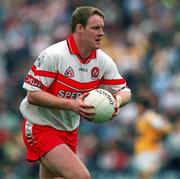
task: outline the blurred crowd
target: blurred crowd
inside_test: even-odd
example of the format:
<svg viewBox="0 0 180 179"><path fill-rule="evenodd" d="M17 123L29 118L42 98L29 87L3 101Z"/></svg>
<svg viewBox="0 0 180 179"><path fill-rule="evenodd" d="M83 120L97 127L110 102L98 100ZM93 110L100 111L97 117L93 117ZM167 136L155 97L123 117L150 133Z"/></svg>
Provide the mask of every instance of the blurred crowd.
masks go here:
<svg viewBox="0 0 180 179"><path fill-rule="evenodd" d="M94 179L98 179L97 173L102 172L130 174L135 172L132 163L134 154L133 149L135 138L135 128L134 128L137 112L136 96L143 94L148 94L149 98L153 101L153 109L158 112L172 124L173 130L166 136L162 139L163 151L163 164L158 173L175 172L174 178L180 176L180 134L180 31L177 30L180 28L180 3L176 0L98 0L37 0L0 0L0 178L5 179L22 179L20 178L32 179L37 178L38 168L36 164L30 164L25 161L25 150L21 135L21 127L22 117L19 110L19 105L25 94L22 85L24 78L40 51L52 44L66 38L70 31L70 20L72 11L78 6L89 5L97 7L103 11L105 15L105 36L102 42L102 49L106 51L115 61L121 74L125 77L132 92L132 101L120 110L120 114L112 121L102 125L92 124L82 119L79 130L79 137L78 154L81 159L94 174Z"/></svg>

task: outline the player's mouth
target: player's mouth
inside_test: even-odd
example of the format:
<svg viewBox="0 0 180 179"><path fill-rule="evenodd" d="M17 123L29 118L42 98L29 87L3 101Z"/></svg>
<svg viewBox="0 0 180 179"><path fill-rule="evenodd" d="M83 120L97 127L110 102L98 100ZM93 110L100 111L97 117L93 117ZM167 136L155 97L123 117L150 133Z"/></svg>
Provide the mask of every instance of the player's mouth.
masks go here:
<svg viewBox="0 0 180 179"><path fill-rule="evenodd" d="M100 44L101 39L96 39L96 41L95 39L96 43Z"/></svg>

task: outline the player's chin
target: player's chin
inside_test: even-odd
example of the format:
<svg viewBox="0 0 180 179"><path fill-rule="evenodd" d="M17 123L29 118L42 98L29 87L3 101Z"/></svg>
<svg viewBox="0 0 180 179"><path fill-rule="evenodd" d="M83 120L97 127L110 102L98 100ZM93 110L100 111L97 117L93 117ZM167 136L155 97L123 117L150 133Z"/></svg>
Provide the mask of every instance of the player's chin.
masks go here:
<svg viewBox="0 0 180 179"><path fill-rule="evenodd" d="M100 48L100 44L96 44L95 47L96 50Z"/></svg>
<svg viewBox="0 0 180 179"><path fill-rule="evenodd" d="M94 45L95 49L99 49L100 47L100 42L96 42Z"/></svg>

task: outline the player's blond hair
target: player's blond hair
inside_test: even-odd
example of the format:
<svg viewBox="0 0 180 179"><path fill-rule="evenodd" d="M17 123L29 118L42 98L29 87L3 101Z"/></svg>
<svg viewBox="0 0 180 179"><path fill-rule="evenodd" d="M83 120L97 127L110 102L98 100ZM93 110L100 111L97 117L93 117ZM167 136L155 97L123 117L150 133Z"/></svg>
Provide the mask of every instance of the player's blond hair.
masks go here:
<svg viewBox="0 0 180 179"><path fill-rule="evenodd" d="M86 26L88 20L91 16L96 15L97 15L103 18L104 20L104 15L101 10L98 9L94 7L88 6L81 6L83 7L79 7L75 9L72 15L71 22L71 31L74 32L75 32L76 26L78 24L83 24L81 25Z"/></svg>

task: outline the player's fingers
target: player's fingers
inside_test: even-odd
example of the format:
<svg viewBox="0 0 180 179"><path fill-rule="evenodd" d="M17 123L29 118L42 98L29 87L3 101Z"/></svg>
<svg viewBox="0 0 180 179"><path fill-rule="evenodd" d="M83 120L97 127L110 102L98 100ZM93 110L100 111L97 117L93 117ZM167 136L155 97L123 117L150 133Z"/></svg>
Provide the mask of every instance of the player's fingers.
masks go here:
<svg viewBox="0 0 180 179"><path fill-rule="evenodd" d="M94 114L89 114L82 112L80 112L80 115L89 120L91 120L94 116Z"/></svg>
<svg viewBox="0 0 180 179"><path fill-rule="evenodd" d="M88 104L83 103L82 106L82 108L88 108L86 109L94 108L94 105Z"/></svg>
<svg viewBox="0 0 180 179"><path fill-rule="evenodd" d="M81 107L80 112L90 116L94 115L95 113L93 109L88 109L82 108Z"/></svg>
<svg viewBox="0 0 180 179"><path fill-rule="evenodd" d="M88 92L83 94L78 98L82 100L83 100L90 94Z"/></svg>
<svg viewBox="0 0 180 179"><path fill-rule="evenodd" d="M113 95L113 96L115 100L115 108L119 108L119 104L117 96L114 94Z"/></svg>
<svg viewBox="0 0 180 179"><path fill-rule="evenodd" d="M88 108L88 110L84 109L81 109L80 114L80 115L89 120L91 120L95 115L94 111L93 110L89 110Z"/></svg>
<svg viewBox="0 0 180 179"><path fill-rule="evenodd" d="M120 110L119 107L115 108L115 111L112 116L115 117L113 116L119 115L117 114L121 111Z"/></svg>

